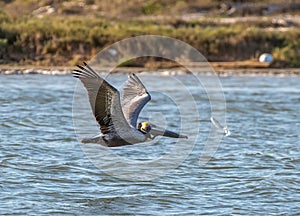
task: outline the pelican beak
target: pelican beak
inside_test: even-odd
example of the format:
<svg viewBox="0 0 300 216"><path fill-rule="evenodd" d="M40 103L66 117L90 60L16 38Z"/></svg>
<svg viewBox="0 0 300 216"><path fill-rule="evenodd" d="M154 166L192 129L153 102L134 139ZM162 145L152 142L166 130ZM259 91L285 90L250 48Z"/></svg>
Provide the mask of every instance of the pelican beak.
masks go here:
<svg viewBox="0 0 300 216"><path fill-rule="evenodd" d="M187 138L185 139L189 138L185 135L181 135L179 134L168 130L162 129L155 127L152 126L151 131L150 129L150 133L153 137L153 138L157 136L162 136L174 138Z"/></svg>

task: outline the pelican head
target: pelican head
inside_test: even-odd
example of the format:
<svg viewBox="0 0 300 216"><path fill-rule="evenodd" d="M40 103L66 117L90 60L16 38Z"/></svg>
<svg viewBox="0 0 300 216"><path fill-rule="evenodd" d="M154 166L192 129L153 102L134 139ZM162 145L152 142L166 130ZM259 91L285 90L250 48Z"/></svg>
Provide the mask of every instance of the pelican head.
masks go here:
<svg viewBox="0 0 300 216"><path fill-rule="evenodd" d="M146 134L150 132L151 130L151 123L149 122L141 122L139 123L138 124L138 128L142 133Z"/></svg>
<svg viewBox="0 0 300 216"><path fill-rule="evenodd" d="M153 124L149 122L141 122L139 123L138 124L138 130L142 132L144 134L151 139L153 139L157 136L162 136L174 138L188 138L187 136L183 135L181 135L177 133L167 130L160 128Z"/></svg>

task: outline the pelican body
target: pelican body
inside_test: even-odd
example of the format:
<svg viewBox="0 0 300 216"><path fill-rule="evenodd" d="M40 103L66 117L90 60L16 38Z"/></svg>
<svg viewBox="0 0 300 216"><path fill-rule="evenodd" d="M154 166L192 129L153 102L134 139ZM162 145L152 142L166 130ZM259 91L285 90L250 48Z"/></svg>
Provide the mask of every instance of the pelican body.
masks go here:
<svg viewBox="0 0 300 216"><path fill-rule="evenodd" d="M80 79L88 93L89 100L93 114L100 127L101 134L94 137L81 140L82 143L95 143L110 147L114 147L134 144L152 140L157 136L163 136L175 138L187 138L187 136L178 134L170 131L161 129L149 122L143 122L137 123L138 117L143 108L151 99L150 95L143 84L135 74L130 74L123 90L122 101L121 100L119 91L98 75L85 61L83 66L77 65L78 69L73 70L73 76Z"/></svg>

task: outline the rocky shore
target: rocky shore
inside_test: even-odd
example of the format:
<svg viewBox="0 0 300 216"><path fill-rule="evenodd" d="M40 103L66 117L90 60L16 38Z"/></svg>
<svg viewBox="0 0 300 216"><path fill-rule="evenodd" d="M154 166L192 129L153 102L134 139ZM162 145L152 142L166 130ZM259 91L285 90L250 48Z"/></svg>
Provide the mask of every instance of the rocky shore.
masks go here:
<svg viewBox="0 0 300 216"><path fill-rule="evenodd" d="M214 68L216 74L220 76L277 76L281 77L292 76L300 76L300 68L296 68L274 69L270 68L252 69L247 68L245 69L228 69ZM70 75L75 67L58 67L40 68L18 67L2 67L0 70L0 75L25 75L29 74L52 75ZM187 74L191 72L183 68L162 69L152 70L148 70L144 68L121 67L115 69L112 73L129 73L133 72L136 73L145 72L163 76L170 75L178 75ZM211 73L204 69L198 68L193 68L193 73L201 75L210 75ZM104 68L100 71L104 72L109 70L108 68Z"/></svg>

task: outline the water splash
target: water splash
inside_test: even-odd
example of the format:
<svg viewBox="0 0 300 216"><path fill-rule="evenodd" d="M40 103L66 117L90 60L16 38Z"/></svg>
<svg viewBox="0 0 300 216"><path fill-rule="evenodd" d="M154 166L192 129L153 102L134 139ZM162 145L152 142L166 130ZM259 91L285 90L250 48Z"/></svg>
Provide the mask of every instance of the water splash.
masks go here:
<svg viewBox="0 0 300 216"><path fill-rule="evenodd" d="M231 133L228 129L227 125L226 125L222 127L220 123L213 117L210 118L210 119L212 123L215 127L224 131L225 136L230 136L231 134Z"/></svg>

